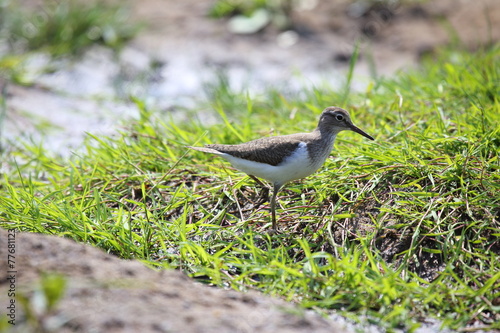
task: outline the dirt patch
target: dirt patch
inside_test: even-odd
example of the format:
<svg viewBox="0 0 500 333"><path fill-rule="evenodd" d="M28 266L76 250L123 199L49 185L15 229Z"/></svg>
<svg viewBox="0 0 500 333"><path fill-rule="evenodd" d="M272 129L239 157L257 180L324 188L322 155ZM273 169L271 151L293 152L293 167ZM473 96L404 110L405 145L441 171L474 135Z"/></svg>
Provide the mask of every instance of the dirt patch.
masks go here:
<svg viewBox="0 0 500 333"><path fill-rule="evenodd" d="M279 85L280 79L289 79L294 69L299 70L308 80L315 81L326 70L331 70L326 80L334 85L339 84L339 78L334 72L345 70L356 43L361 43L361 58L356 69L358 76L369 75L373 69L381 75L389 75L398 70L416 66L420 56L447 44L459 45L472 49L493 43L500 39L500 2L493 0L452 0L400 3L396 1L387 5L374 1L311 1L314 5L304 9L299 6L291 12L291 30L296 33L296 43L283 44L281 32L271 24L256 34L243 36L233 34L228 30L227 19L214 20L207 17L207 13L215 1L199 1L189 0L181 2L156 0L146 0L135 4L133 12L136 19L148 23L148 29L135 40L134 45L164 60L166 68L178 65L176 57L209 65L222 66L230 72L245 68L260 80Z"/></svg>
<svg viewBox="0 0 500 333"><path fill-rule="evenodd" d="M180 272L164 270L159 272L149 269L139 262L121 260L96 248L59 237L25 233L16 233L15 244L15 292L31 297L31 302L36 302L33 296L43 273L60 273L67 279L67 290L54 311L35 315L40 325L58 325L57 332L333 332L345 332L339 325L325 319L310 311L304 311L283 301L264 296L255 292L242 293L214 288L194 282ZM10 287L7 270L1 270L0 275L0 291L2 307L10 301L6 299ZM25 311L18 300L16 310L16 328L19 332L26 328ZM0 242L1 256L7 259L7 232L0 228Z"/></svg>

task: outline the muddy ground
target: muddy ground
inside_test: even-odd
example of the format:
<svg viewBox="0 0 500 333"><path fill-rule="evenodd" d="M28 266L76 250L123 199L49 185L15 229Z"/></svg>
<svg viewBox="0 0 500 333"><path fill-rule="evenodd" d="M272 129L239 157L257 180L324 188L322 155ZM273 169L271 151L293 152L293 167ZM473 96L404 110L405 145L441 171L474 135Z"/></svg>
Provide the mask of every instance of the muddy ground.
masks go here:
<svg viewBox="0 0 500 333"><path fill-rule="evenodd" d="M147 27L125 48L117 61L108 51L99 48L91 50L78 62L62 62L60 70L52 73L38 73L36 65L32 86L22 88L8 83L6 137L15 138L28 130L36 138L40 120L52 120L55 124L43 134L49 147L63 155L80 144L85 131L104 134L114 133L116 120L136 116L136 109L123 97L131 92L144 98L151 106L160 110L173 110L180 104L192 106L193 100L203 94L203 85L214 77L214 69L224 70L234 88L246 87L257 92L270 86L293 90L325 82L334 87L341 84L354 48L354 41L361 41L361 57L357 67L354 86L361 90L374 67L379 75L390 75L399 70L418 67L419 58L450 42L472 49L500 40L500 0L445 0L399 6L354 6L348 1L310 1L314 6L292 12L292 33L287 35L272 25L252 35L237 35L229 32L226 19L218 20L209 19L206 14L213 1L140 0L132 3L133 20L147 22ZM31 296L39 283L43 272L54 271L64 275L69 285L58 309L34 315L36 323L57 328L58 332L345 332L355 329L342 321L321 318L312 312L304 312L282 301L254 293L245 294L213 288L195 283L178 272L155 272L134 261L123 261L91 247L60 238L19 233L16 237L18 274L15 281L19 291ZM5 276L1 276L0 293L2 308L9 286ZM7 233L2 230L0 236L1 257L5 258ZM117 87L114 83L118 76L128 83ZM17 319L21 325L23 313L18 303ZM296 71L302 73L298 79L290 79ZM438 331L427 326L426 331Z"/></svg>
<svg viewBox="0 0 500 333"><path fill-rule="evenodd" d="M148 107L159 112L175 112L181 106L193 108L203 104L198 101L207 97L206 86L215 80L219 72L227 76L231 88L248 90L252 95L265 91L270 87L294 94L313 86L340 87L345 81L349 61L356 44L360 44L360 56L352 83L353 89L364 89L373 76L389 76L398 71L417 68L420 58L438 48L448 44L473 49L497 42L500 38L500 2L495 0L450 0L426 1L419 5L417 1L404 1L408 5L368 5L377 1L328 1L302 0L291 14L290 30L282 31L272 24L253 34L241 35L231 33L228 27L228 19L210 19L207 14L215 1L131 0L131 21L144 23L144 30L116 56L110 50L100 47L91 48L77 60L61 59L54 61L44 53L32 55L26 64L23 78L30 86L20 87L0 79L1 86L7 85L7 112L2 136L15 140L20 136L43 140L48 149L67 157L80 146L87 132L99 135L109 135L115 132L121 122L131 118L138 118L137 108L130 101L130 96L134 96L145 102ZM37 7L43 0L23 0L26 6ZM199 114L210 114L211 110L202 108ZM182 113L176 113L177 119L182 120Z"/></svg>

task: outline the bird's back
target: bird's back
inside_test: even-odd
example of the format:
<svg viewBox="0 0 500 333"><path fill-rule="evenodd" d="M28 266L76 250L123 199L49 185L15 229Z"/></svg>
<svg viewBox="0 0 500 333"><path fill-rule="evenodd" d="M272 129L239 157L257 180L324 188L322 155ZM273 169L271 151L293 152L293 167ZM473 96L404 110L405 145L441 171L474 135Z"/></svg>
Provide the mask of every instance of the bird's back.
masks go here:
<svg viewBox="0 0 500 333"><path fill-rule="evenodd" d="M286 158L292 155L299 146L300 143L308 141L306 133L298 133L289 135L269 137L259 139L235 145L213 144L206 145L205 147L211 149L234 156L235 157L276 166L283 162Z"/></svg>

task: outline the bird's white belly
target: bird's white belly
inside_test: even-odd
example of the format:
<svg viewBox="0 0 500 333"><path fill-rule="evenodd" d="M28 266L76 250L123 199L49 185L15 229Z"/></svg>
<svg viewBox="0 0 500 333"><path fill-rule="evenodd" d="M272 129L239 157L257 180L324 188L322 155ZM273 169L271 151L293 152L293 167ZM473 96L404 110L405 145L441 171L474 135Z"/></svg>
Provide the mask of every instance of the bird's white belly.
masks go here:
<svg viewBox="0 0 500 333"><path fill-rule="evenodd" d="M326 158L315 161L311 161L307 149L307 145L302 142L293 154L287 157L283 162L276 166L258 162L243 159L232 156L228 154L221 154L221 156L228 160L235 168L248 174L262 178L274 184L284 185L286 183L290 181L306 177L318 170L321 166Z"/></svg>

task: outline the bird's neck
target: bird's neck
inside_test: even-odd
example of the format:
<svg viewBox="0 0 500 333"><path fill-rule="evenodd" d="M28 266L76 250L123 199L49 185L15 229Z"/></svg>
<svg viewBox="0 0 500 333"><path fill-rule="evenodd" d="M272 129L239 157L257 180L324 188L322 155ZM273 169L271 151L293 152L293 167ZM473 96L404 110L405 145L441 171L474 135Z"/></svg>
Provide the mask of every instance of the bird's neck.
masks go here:
<svg viewBox="0 0 500 333"><path fill-rule="evenodd" d="M314 139L311 141L310 146L311 146L309 152L311 159L321 165L329 155L333 147L334 141L338 132L331 129L320 126L319 126L311 133Z"/></svg>
<svg viewBox="0 0 500 333"><path fill-rule="evenodd" d="M314 137L323 142L327 145L332 145L338 132L341 132L336 127L328 126L324 124L320 123L317 127L312 133Z"/></svg>

